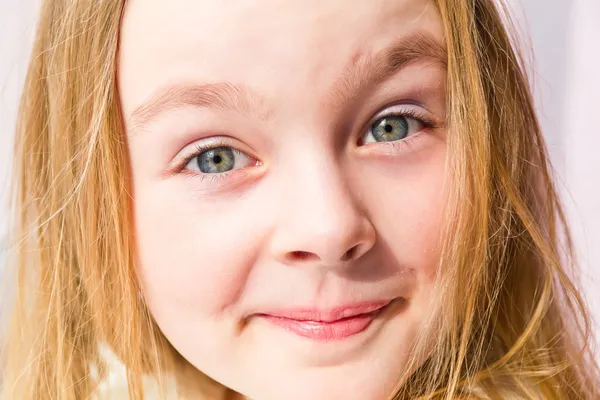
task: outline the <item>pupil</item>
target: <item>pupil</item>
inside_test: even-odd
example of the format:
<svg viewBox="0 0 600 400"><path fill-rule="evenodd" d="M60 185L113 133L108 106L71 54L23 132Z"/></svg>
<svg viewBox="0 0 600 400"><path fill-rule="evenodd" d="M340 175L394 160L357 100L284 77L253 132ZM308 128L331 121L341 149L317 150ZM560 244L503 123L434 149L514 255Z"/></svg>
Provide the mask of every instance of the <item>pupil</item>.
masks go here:
<svg viewBox="0 0 600 400"><path fill-rule="evenodd" d="M393 128L390 124L386 124L384 129L386 129L384 130L388 133L392 132Z"/></svg>
<svg viewBox="0 0 600 400"><path fill-rule="evenodd" d="M221 156L217 155L215 155L213 159L214 162L218 164L222 161Z"/></svg>

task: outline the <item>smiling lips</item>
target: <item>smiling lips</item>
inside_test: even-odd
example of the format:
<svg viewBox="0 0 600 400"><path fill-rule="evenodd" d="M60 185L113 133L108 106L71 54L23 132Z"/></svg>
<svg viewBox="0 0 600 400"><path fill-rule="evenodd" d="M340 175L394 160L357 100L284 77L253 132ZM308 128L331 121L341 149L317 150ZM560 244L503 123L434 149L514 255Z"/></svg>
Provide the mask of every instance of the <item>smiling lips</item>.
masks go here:
<svg viewBox="0 0 600 400"><path fill-rule="evenodd" d="M294 309L278 310L257 315L271 323L297 335L317 341L325 342L346 339L365 330L383 309L388 306L392 301L382 301L349 305L325 311L313 309Z"/></svg>

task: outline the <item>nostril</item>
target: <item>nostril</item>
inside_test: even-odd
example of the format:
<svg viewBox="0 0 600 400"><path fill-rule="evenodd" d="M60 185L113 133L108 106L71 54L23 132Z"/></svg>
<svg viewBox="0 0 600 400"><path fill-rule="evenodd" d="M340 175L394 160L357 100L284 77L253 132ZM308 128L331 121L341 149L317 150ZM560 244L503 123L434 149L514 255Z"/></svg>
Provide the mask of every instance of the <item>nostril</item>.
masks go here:
<svg viewBox="0 0 600 400"><path fill-rule="evenodd" d="M303 251L294 251L289 254L289 258L295 260L301 261L305 261L315 256L314 254L309 252Z"/></svg>
<svg viewBox="0 0 600 400"><path fill-rule="evenodd" d="M312 252L304 251L293 251L288 253L286 257L289 262L297 262L308 261L312 260L317 261L321 260L320 256ZM357 256L359 249L360 245L357 244L346 251L338 261L342 261L343 262L347 261L352 260ZM336 262L331 260L327 262Z"/></svg>
<svg viewBox="0 0 600 400"><path fill-rule="evenodd" d="M358 249L358 246L360 245L356 245L351 248L343 255L341 260L343 261L347 261L348 260L353 259Z"/></svg>

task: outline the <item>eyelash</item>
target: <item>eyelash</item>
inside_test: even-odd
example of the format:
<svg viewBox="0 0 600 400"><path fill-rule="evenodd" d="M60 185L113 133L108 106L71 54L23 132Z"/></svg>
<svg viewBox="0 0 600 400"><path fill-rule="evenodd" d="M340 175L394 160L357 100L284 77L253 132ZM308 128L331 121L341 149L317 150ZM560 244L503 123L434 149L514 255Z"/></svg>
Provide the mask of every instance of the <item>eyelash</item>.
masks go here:
<svg viewBox="0 0 600 400"><path fill-rule="evenodd" d="M382 118L394 116L397 117L407 117L412 118L422 124L428 129L433 129L437 128L437 124L422 113L412 109L404 109L380 114L375 118L371 119L361 130L363 136L367 129L376 121ZM241 151L231 146L227 146L222 143L196 143L194 146L196 151L184 158L174 171L174 174L184 173L187 165L195 158L204 152L219 147L230 147L235 155L241 155ZM204 174L190 173L191 176L203 180L210 177L212 181L226 178L231 173L236 170L215 174ZM413 137L408 137L400 140L389 142L385 142L386 145L395 147L400 146L405 146L410 145L412 138L417 135L413 135ZM389 106L386 108L391 108L394 106Z"/></svg>

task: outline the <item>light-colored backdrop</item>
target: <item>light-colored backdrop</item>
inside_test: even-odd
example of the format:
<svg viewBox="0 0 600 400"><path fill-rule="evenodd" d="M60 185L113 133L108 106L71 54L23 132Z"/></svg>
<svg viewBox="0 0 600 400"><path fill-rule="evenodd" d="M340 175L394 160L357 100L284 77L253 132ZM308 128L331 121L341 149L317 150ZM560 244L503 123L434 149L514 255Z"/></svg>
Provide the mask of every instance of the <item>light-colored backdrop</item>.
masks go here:
<svg viewBox="0 0 600 400"><path fill-rule="evenodd" d="M567 205L568 216L573 228L578 253L583 269L588 298L598 319L600 320L600 122L600 35L600 0L509 0L517 19L527 48L530 42L535 56L532 66L537 105L557 176L559 188ZM19 93L24 78L39 0L0 0L0 239L7 228L6 218L7 182L14 124ZM3 251L0 244L0 280L2 279ZM597 336L600 341L600 334L597 329Z"/></svg>

